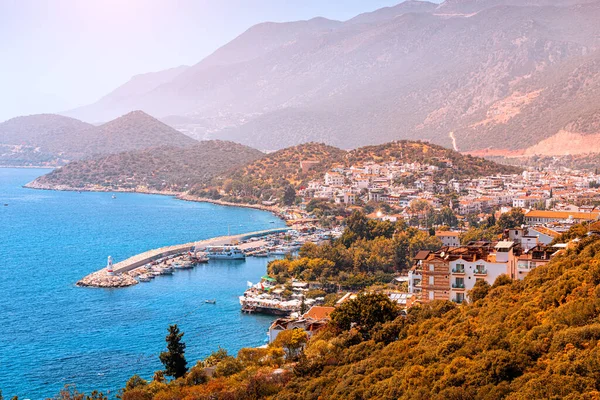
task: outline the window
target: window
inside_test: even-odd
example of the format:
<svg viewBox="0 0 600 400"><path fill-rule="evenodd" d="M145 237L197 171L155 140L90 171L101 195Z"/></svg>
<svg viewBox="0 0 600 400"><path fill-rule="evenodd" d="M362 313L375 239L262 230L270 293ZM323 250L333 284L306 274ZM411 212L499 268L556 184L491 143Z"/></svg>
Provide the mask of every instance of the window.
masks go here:
<svg viewBox="0 0 600 400"><path fill-rule="evenodd" d="M453 285L454 288L464 288L464 278L455 278L455 281Z"/></svg>
<svg viewBox="0 0 600 400"><path fill-rule="evenodd" d="M434 279L436 278L433 276L429 276L429 283L430 285L434 285L435 281Z"/></svg>
<svg viewBox="0 0 600 400"><path fill-rule="evenodd" d="M435 298L435 296L434 291L429 291L429 300L434 300Z"/></svg>
<svg viewBox="0 0 600 400"><path fill-rule="evenodd" d="M433 264L429 264L429 271L434 271L435 269L435 265Z"/></svg>

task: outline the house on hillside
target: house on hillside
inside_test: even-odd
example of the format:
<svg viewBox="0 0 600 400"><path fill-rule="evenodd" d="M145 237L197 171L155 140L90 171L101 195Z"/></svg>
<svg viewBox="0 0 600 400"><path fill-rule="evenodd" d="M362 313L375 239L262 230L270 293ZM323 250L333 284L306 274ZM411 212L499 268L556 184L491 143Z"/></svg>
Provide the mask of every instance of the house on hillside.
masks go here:
<svg viewBox="0 0 600 400"><path fill-rule="evenodd" d="M459 247L460 245L460 236L459 232L445 231L436 231L435 236L439 238L444 246L447 247Z"/></svg>
<svg viewBox="0 0 600 400"><path fill-rule="evenodd" d="M558 211L531 210L525 214L525 222L530 225L541 224L545 224L553 222L567 221L571 221L575 223L597 221L600 215L600 212L580 212Z"/></svg>
<svg viewBox="0 0 600 400"><path fill-rule="evenodd" d="M313 306L304 314L299 318L292 318L288 317L284 318L280 318L274 321L269 328L268 333L268 342L271 343L275 340L278 334L286 330L297 329L301 329L307 332L309 338L315 333L326 325L330 318L330 314L336 309L333 307L317 306Z"/></svg>

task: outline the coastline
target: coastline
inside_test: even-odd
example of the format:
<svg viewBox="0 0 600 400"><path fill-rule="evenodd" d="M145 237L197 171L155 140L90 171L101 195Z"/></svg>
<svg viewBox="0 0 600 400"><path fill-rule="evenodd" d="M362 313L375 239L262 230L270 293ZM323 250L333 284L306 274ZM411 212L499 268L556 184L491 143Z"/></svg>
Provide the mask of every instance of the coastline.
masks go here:
<svg viewBox="0 0 600 400"><path fill-rule="evenodd" d="M60 185L56 186L39 184L35 180L22 186L25 188L39 190L62 191L87 192L126 193L133 193L159 195L174 197L179 200L195 202L201 202L230 207L251 208L269 212L286 223L287 221L282 214L282 210L277 206L266 206L261 204L241 203L230 202L222 200L213 199L194 196L184 192L149 190L128 189L118 188L111 188L93 187L77 188L66 185Z"/></svg>
<svg viewBox="0 0 600 400"><path fill-rule="evenodd" d="M0 165L0 168L9 169L54 169L62 167L60 166L22 166L17 165L13 166L9 165Z"/></svg>

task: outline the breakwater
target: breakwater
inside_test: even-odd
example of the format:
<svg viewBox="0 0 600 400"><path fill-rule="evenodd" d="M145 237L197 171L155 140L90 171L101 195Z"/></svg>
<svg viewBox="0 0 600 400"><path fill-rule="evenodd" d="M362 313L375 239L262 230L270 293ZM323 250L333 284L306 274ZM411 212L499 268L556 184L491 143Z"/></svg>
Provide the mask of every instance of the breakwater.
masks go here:
<svg viewBox="0 0 600 400"><path fill-rule="evenodd" d="M194 248L203 248L209 246L216 246L228 244L235 244L251 238L255 238L288 231L290 228L277 228L235 235L224 236L193 242L177 245L163 247L144 252L117 263L113 265L113 274L109 275L106 268L101 269L88 275L77 282L77 286L86 287L115 288L132 286L139 282L128 273L146 264L161 258L179 254L186 253Z"/></svg>

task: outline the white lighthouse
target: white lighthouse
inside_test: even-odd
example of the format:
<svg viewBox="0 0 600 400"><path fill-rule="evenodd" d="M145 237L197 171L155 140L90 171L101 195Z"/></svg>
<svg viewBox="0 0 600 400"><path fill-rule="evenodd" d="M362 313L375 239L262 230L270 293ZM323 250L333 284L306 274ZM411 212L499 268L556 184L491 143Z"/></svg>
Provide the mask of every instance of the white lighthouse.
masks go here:
<svg viewBox="0 0 600 400"><path fill-rule="evenodd" d="M108 256L107 267L106 265L107 274L111 276L115 275L114 274L113 267L112 257L110 256Z"/></svg>

